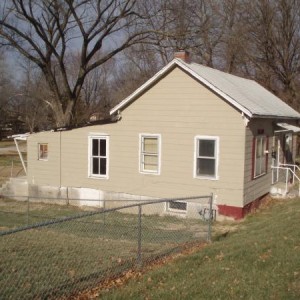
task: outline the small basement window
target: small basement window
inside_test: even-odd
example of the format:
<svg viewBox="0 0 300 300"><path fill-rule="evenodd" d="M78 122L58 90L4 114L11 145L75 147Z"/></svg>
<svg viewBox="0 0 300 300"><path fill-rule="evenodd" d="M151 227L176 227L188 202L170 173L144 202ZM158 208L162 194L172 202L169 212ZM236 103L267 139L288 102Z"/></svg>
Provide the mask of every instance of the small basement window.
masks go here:
<svg viewBox="0 0 300 300"><path fill-rule="evenodd" d="M48 160L48 144L46 143L41 143L39 144L38 145L38 159L41 160Z"/></svg>
<svg viewBox="0 0 300 300"><path fill-rule="evenodd" d="M171 211L186 212L187 210L187 202L171 201L172 202L168 202L167 205L168 210Z"/></svg>

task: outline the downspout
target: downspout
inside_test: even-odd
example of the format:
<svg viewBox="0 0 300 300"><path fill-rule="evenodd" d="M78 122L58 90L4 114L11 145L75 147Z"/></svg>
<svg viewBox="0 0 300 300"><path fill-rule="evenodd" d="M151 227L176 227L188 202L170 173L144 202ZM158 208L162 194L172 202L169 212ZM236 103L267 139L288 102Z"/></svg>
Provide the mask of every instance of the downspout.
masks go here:
<svg viewBox="0 0 300 300"><path fill-rule="evenodd" d="M60 191L61 193L62 183L62 131L59 131L59 185ZM68 190L68 186L66 189L66 204L69 205L69 199Z"/></svg>
<svg viewBox="0 0 300 300"><path fill-rule="evenodd" d="M61 140L62 140L61 136L62 132L60 130L59 134L60 132L60 138L59 142L60 146L60 152L59 156L60 160L59 165L59 187L61 188L62 171L61 169L62 163L62 159L61 154L62 156L61 146L62 148L61 144Z"/></svg>

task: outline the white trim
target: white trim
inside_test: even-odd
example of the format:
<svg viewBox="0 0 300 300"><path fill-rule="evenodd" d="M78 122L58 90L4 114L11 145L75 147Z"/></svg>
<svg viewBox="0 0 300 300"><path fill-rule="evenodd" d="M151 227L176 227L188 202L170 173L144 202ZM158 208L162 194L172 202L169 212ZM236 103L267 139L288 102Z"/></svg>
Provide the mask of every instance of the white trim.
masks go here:
<svg viewBox="0 0 300 300"><path fill-rule="evenodd" d="M139 95L145 90L153 83L161 77L167 72L176 64L176 60L173 60L163 68L147 81L142 85L126 98L113 108L110 111L110 115L114 114L116 112L122 108L128 103L132 101L133 99Z"/></svg>
<svg viewBox="0 0 300 300"><path fill-rule="evenodd" d="M193 173L193 177L196 179L215 180L219 180L219 142L220 138L217 136L212 136L198 135L194 137L194 160ZM215 166L216 170L215 175L214 177L210 176L201 176L197 175L197 160L198 140L214 140L215 142Z"/></svg>
<svg viewBox="0 0 300 300"><path fill-rule="evenodd" d="M13 138L15 140L27 140L27 138L31 135L28 133L24 134L20 134L12 135L11 138Z"/></svg>
<svg viewBox="0 0 300 300"><path fill-rule="evenodd" d="M290 131L295 133L299 133L300 132L300 128L296 126L288 124L289 123L277 123L276 125L284 129L279 130L275 130L275 133L279 132L283 132Z"/></svg>
<svg viewBox="0 0 300 300"><path fill-rule="evenodd" d="M139 164L139 172L142 174L161 175L161 134L140 133L139 136L139 149L138 154L139 160L138 158ZM142 155L142 138L146 138L144 137L156 137L158 140L158 170L156 171L143 170L142 167L142 163L141 159Z"/></svg>
<svg viewBox="0 0 300 300"><path fill-rule="evenodd" d="M48 161L49 155L49 143L37 143L38 149L38 161ZM45 158L43 158L39 155L41 154L40 147L42 145L47 145L47 157Z"/></svg>
<svg viewBox="0 0 300 300"><path fill-rule="evenodd" d="M225 99L234 106L249 117L251 118L253 114L247 109L243 106L241 105L235 100L225 93L215 86L198 74L189 68L188 67L185 63L184 65L181 61L178 61L177 64L194 77L202 83L211 89Z"/></svg>
<svg viewBox="0 0 300 300"><path fill-rule="evenodd" d="M254 155L254 170L253 179L256 179L266 174L267 174L266 157L267 153L265 153L265 150L269 150L267 148L267 141L268 137L266 135L262 134L263 135L259 135L255 136L255 140ZM264 172L261 173L257 175L256 174L257 169L256 168L256 164L257 160L256 155L257 145L258 139L262 139L264 146L262 159L263 161L263 166Z"/></svg>
<svg viewBox="0 0 300 300"><path fill-rule="evenodd" d="M25 135L17 135L13 136L14 142L16 146L17 151L21 161L25 174L27 175L27 170L23 156L21 151L20 150L18 142L18 140L23 140L27 141L27 137L30 135L25 134L27 135L23 134Z"/></svg>
<svg viewBox="0 0 300 300"><path fill-rule="evenodd" d="M97 137L101 136L99 137L104 137L108 136L109 138L110 134L105 133L101 134L93 132L89 132L88 135L89 136Z"/></svg>
<svg viewBox="0 0 300 300"><path fill-rule="evenodd" d="M178 66L187 72L206 86L228 101L231 104L242 112L250 118L254 115L249 110L241 105L235 100L215 86L198 74L189 68L188 65L179 59L174 59L145 83L139 88L121 102L110 111L110 115L114 114L114 113L122 108L129 103L143 92L152 84L158 80L163 76L170 70L175 66Z"/></svg>
<svg viewBox="0 0 300 300"><path fill-rule="evenodd" d="M107 134L91 134L91 132L88 136L88 178L97 179L109 179L109 135ZM92 162L91 163L92 140L94 139L102 139L106 140L106 174L104 175L98 175L92 174L91 170L91 166Z"/></svg>

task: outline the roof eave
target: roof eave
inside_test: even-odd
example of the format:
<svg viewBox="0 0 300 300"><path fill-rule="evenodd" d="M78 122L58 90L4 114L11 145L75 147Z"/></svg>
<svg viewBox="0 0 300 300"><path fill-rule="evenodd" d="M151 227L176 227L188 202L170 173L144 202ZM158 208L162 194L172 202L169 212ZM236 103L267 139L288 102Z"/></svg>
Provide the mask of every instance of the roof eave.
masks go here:
<svg viewBox="0 0 300 300"><path fill-rule="evenodd" d="M248 109L241 105L236 101L228 95L223 92L215 86L192 70L184 63L179 59L174 59L139 88L134 92L117 105L110 111L110 116L120 110L131 102L137 97L145 91L149 86L157 81L162 77L175 66L177 66L183 69L193 77L215 92L234 106L250 118L252 118L252 113Z"/></svg>
<svg viewBox="0 0 300 300"><path fill-rule="evenodd" d="M176 65L178 59L174 59L147 81L117 105L113 108L110 111L110 115L112 115L123 108L123 107L127 105L131 102L137 97L141 94L151 85L157 81Z"/></svg>
<svg viewBox="0 0 300 300"><path fill-rule="evenodd" d="M250 119L255 118L261 118L284 119L291 119L295 120L300 119L300 113L299 117L295 116L280 116L270 115L256 114L252 112L247 108L240 104L235 100L227 94L222 91L207 80L188 67L188 64L184 63L182 60L175 58L157 73L136 90L131 94L112 109L110 111L110 115L112 115L126 106L139 96L153 84L162 78L165 74L171 70L176 66L180 67L181 69L185 71L197 80L217 94L225 100L232 105Z"/></svg>
<svg viewBox="0 0 300 300"><path fill-rule="evenodd" d="M300 118L300 114L297 118L297 116L292 116L276 115L265 115L253 114L252 117L254 119L282 119L295 120L299 120Z"/></svg>

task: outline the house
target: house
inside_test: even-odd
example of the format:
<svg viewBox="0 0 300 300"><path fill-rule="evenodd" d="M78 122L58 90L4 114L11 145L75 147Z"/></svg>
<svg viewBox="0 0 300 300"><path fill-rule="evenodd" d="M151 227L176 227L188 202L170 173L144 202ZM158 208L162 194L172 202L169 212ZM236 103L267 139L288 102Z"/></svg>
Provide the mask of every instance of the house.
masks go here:
<svg viewBox="0 0 300 300"><path fill-rule="evenodd" d="M300 114L255 82L187 61L184 52L182 58L176 58L123 101L111 110L112 119L97 125L56 132L43 132L31 135L28 139L28 174L29 194L37 197L43 195L58 197L71 192L80 198L89 197L97 199L128 199L184 197L214 193L214 205L219 214L239 219L259 204L262 197L269 193L274 175L271 164L294 163L296 145L295 134L299 129L297 125ZM188 212L188 207L184 204L172 207L180 213Z"/></svg>

